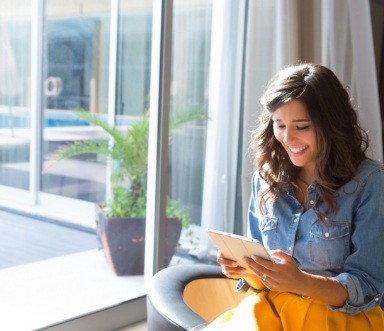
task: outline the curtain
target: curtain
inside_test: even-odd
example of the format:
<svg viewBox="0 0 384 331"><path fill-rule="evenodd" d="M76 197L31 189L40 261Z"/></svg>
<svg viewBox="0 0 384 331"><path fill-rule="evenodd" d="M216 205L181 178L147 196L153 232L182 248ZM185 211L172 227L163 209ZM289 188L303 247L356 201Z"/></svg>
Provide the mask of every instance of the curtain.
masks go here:
<svg viewBox="0 0 384 331"><path fill-rule="evenodd" d="M322 63L332 69L347 88L354 100L358 108L358 113L360 122L363 128L368 131L371 142L371 147L369 151L369 156L378 160L383 160L382 133L380 108L377 77L369 1L354 0L346 1L327 0L322 2Z"/></svg>

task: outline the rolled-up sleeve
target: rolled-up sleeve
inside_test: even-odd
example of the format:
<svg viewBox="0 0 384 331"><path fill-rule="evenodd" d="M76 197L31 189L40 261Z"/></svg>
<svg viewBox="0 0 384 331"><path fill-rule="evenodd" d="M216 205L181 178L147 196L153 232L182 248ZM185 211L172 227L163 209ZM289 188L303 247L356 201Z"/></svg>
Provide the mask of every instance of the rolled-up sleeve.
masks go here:
<svg viewBox="0 0 384 331"><path fill-rule="evenodd" d="M344 265L344 272L334 277L348 292L348 299L343 307L331 307L331 309L342 311L346 313L353 314L369 310L380 304L384 290L384 204L382 200L384 193L384 172L382 168L370 174L362 183L361 190L358 195L359 197L356 202L353 232L351 238L352 253L347 258Z"/></svg>
<svg viewBox="0 0 384 331"><path fill-rule="evenodd" d="M350 314L355 314L359 313L363 311L367 311L379 305L381 301L382 297L382 293L380 293L376 290L364 290L359 281L357 277L351 275L346 273L343 273L333 278L340 282L343 287L347 290L348 294L348 299L346 303L341 307L329 306L332 310L341 311ZM366 293L373 293L369 295Z"/></svg>

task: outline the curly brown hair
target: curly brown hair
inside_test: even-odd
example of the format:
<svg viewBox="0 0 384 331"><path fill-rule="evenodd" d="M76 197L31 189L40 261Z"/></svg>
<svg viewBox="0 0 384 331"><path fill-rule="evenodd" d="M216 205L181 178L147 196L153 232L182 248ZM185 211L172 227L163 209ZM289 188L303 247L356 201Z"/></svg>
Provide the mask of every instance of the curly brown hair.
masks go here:
<svg viewBox="0 0 384 331"><path fill-rule="evenodd" d="M313 208L317 211L320 203L325 202L328 211L332 212L336 210L335 194L336 190L355 176L358 166L366 156L366 151L369 145L367 133L360 127L357 115L348 93L336 76L329 68L316 64L307 63L285 68L271 79L265 92L261 99L261 103L264 109L259 119L260 125L253 134L251 139L250 148L253 158L256 172L264 179L268 187L259 193L260 200L259 209L265 213L265 204L276 199L290 184L283 178L289 178L290 183L297 189L300 168L293 164L284 148L275 137L273 130L272 113L278 108L287 102L294 100L300 101L306 108L310 119L314 126L316 135L318 152L316 159L315 180L318 186L319 197ZM320 219L325 219L325 215L319 215Z"/></svg>

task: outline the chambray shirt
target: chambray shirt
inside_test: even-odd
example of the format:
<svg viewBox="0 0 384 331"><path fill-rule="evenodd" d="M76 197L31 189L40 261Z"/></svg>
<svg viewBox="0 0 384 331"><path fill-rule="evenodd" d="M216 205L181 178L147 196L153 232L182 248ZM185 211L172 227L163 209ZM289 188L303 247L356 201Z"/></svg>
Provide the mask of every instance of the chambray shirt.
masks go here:
<svg viewBox="0 0 384 331"><path fill-rule="evenodd" d="M337 194L337 211L332 214L325 214L325 206L320 205L319 210L327 216L327 224L321 223L312 207L318 195L316 182L312 183L307 191L308 199L308 205L306 211L294 196L293 191L285 193L274 202L267 205L267 211L266 216L259 214L257 192L266 183L255 174L252 180L252 193L250 201L248 218L250 236L261 241L268 250L279 249L291 255L295 260L299 268L309 273L334 278L342 284L348 292L348 300L343 307L330 307L331 309L353 314L368 310L379 305L384 291L384 166L369 160L365 160L360 164L356 177L338 189Z"/></svg>

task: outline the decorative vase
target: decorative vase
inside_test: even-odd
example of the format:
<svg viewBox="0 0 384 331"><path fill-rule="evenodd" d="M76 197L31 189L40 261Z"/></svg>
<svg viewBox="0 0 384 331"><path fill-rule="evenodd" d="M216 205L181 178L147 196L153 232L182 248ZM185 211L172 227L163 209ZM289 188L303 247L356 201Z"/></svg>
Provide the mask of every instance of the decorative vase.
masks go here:
<svg viewBox="0 0 384 331"><path fill-rule="evenodd" d="M108 263L117 275L121 276L130 275L143 275L144 271L145 230L145 218L123 218L107 217L99 207L96 214L97 233L106 257ZM166 226L166 232L165 241L166 245L165 260L165 265L169 264L176 250L180 237L182 226L180 220L176 218L165 218Z"/></svg>

